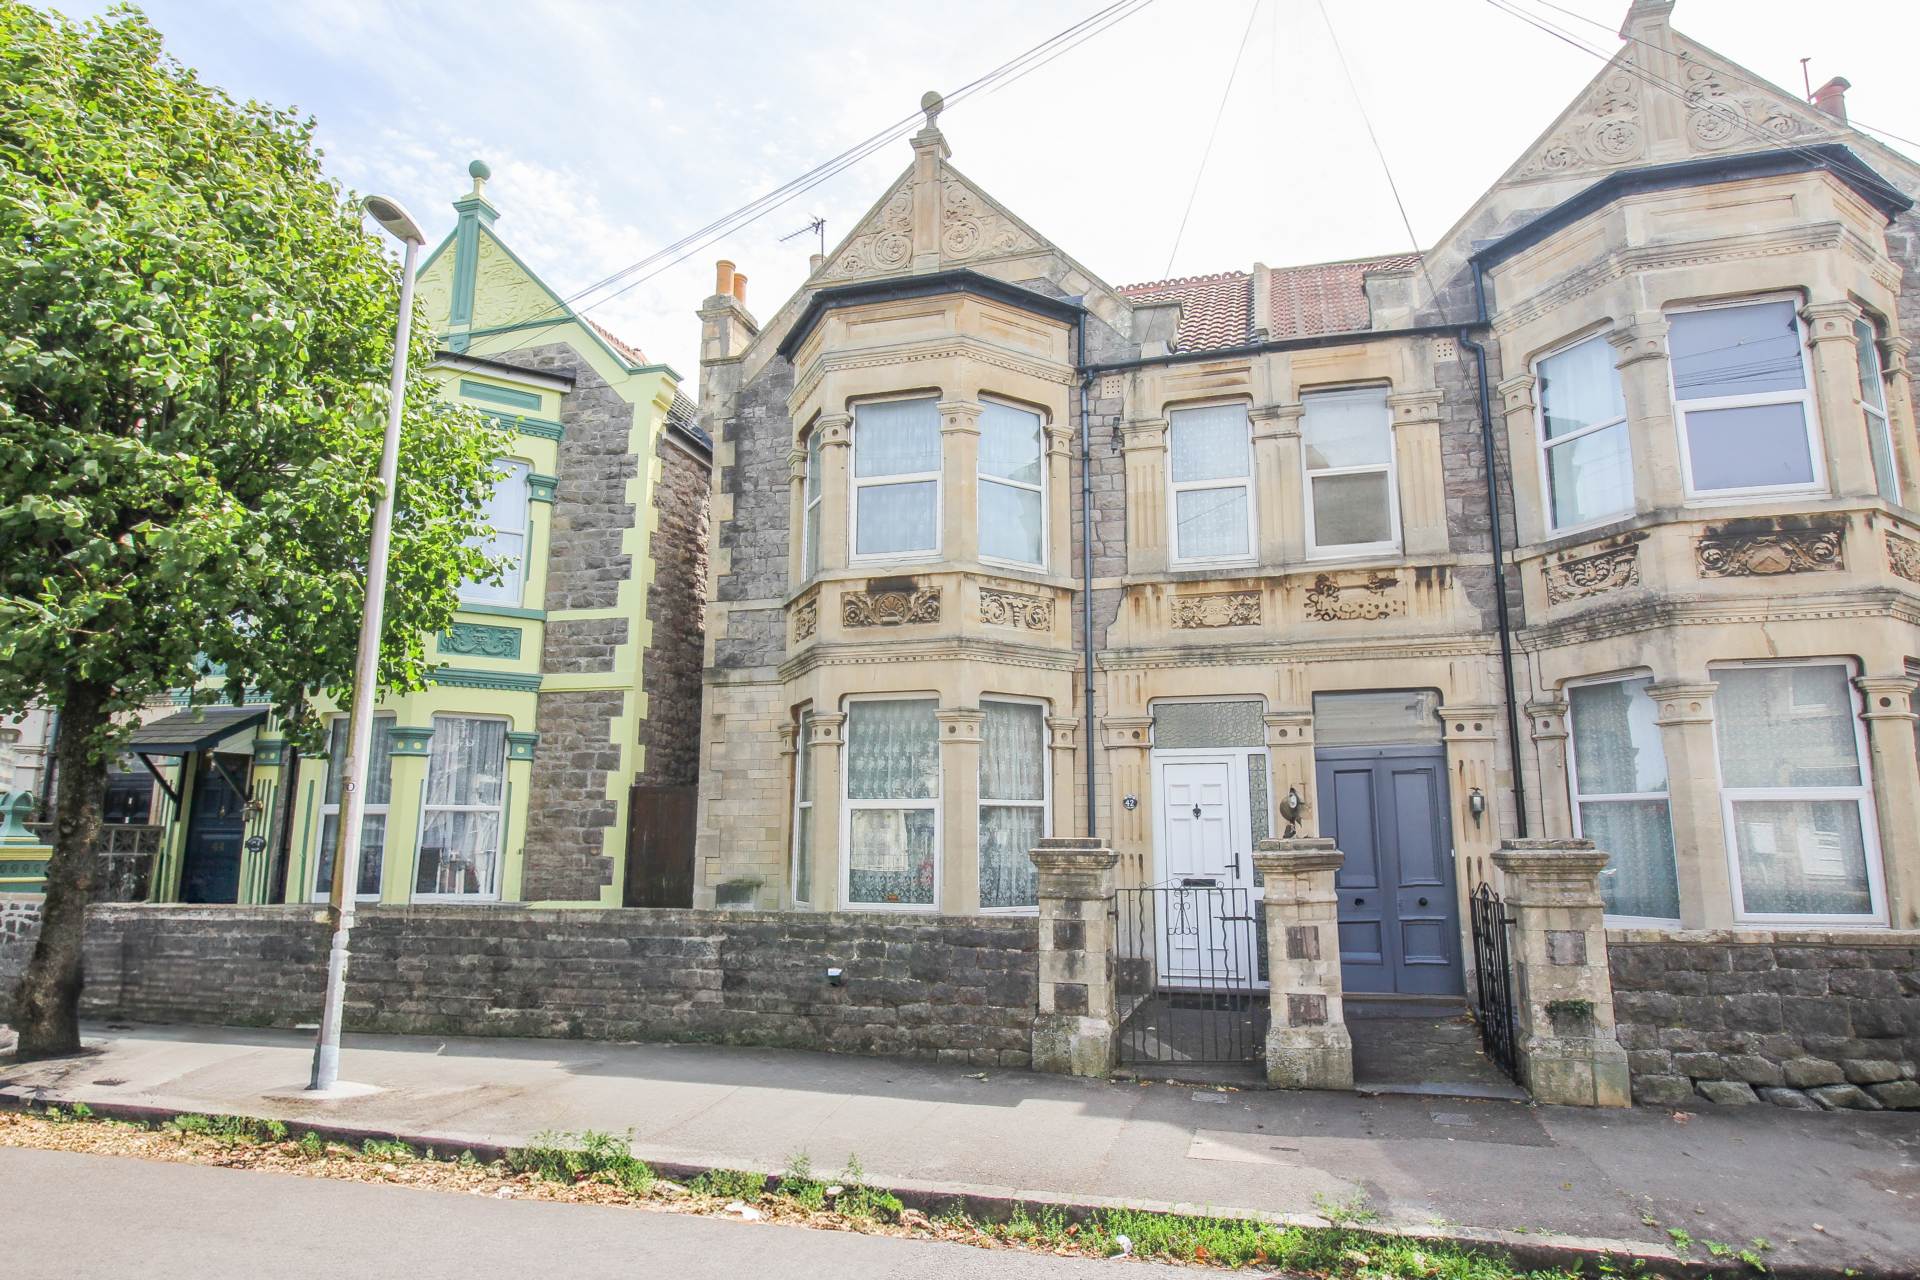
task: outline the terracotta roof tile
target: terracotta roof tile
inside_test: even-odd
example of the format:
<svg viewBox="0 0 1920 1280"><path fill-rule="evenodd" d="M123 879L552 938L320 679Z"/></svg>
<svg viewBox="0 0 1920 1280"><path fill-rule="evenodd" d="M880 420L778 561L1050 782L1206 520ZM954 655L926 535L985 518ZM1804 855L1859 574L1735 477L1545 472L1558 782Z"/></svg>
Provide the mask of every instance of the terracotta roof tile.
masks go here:
<svg viewBox="0 0 1920 1280"><path fill-rule="evenodd" d="M621 356L632 363L642 365L650 363L642 350L622 340L597 322L585 316L580 316L586 323Z"/></svg>
<svg viewBox="0 0 1920 1280"><path fill-rule="evenodd" d="M1181 350L1201 350L1245 344L1250 326L1252 291L1252 277L1249 273L1235 271L1202 276L1180 278L1119 287L1118 293L1138 301L1162 301L1177 297L1184 305L1176 342Z"/></svg>

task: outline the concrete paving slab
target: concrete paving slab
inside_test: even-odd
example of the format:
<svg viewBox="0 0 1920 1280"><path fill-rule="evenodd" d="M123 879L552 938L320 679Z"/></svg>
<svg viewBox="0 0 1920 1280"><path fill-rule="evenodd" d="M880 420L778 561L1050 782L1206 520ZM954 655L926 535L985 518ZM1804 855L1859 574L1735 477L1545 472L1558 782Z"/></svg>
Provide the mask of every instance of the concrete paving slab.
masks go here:
<svg viewBox="0 0 1920 1280"><path fill-rule="evenodd" d="M636 1152L654 1161L779 1171L799 1151L830 1172L856 1154L873 1181L917 1189L1289 1216L1311 1216L1327 1205L1363 1203L1391 1226L1465 1229L1664 1246L1668 1227L1737 1246L1766 1237L1774 1263L1864 1267L1885 1274L1920 1273L1920 1114L1791 1114L1772 1108L1595 1112L1474 1099L1268 1091L1080 1080L1018 1072L770 1050L695 1046L348 1036L342 1069L383 1092L328 1104L263 1094L306 1077L312 1040L298 1033L204 1028L92 1026L81 1058L0 1068L0 1087L8 1096L266 1115L429 1137L441 1143L521 1144L542 1131L633 1129Z"/></svg>

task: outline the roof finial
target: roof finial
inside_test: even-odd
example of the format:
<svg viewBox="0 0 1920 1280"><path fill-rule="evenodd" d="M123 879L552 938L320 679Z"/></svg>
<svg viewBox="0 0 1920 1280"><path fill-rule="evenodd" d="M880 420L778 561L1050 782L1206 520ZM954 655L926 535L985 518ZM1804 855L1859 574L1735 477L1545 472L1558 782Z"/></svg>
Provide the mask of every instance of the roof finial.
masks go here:
<svg viewBox="0 0 1920 1280"><path fill-rule="evenodd" d="M937 118L944 106L944 99L937 91L928 90L921 98L921 108L925 114L925 129L929 131L937 131Z"/></svg>
<svg viewBox="0 0 1920 1280"><path fill-rule="evenodd" d="M491 169L483 160L475 159L469 164L468 171L473 181L473 186L468 198L482 197L482 193L485 182L491 177Z"/></svg>

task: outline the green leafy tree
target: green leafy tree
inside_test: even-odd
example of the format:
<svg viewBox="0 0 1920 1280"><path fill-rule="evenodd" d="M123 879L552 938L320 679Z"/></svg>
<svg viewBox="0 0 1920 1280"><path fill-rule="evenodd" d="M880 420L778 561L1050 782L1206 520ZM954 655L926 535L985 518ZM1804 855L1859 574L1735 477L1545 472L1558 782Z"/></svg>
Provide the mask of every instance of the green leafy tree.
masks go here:
<svg viewBox="0 0 1920 1280"><path fill-rule="evenodd" d="M313 694L345 698L353 667L397 310L398 272L346 193L323 175L310 121L258 103L239 104L164 53L159 34L131 8L86 25L0 0L0 713L39 703L57 708L57 816L39 939L12 1006L23 1058L77 1051L82 935L107 768L143 703L172 689L195 688L199 701L262 692L298 737L314 738ZM428 672L424 638L449 624L461 578L499 570L473 543L504 433L435 395L428 326L416 324L406 402L381 682L385 690L420 688Z"/></svg>

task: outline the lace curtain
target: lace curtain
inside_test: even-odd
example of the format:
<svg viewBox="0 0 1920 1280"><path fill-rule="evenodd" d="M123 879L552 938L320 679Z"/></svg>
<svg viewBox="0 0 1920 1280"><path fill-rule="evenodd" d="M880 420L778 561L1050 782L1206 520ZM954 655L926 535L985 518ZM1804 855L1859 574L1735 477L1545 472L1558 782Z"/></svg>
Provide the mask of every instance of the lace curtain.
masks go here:
<svg viewBox="0 0 1920 1280"><path fill-rule="evenodd" d="M497 892L506 765L505 722L461 717L436 717L429 766L427 796L415 885L416 893L491 896Z"/></svg>
<svg viewBox="0 0 1920 1280"><path fill-rule="evenodd" d="M855 406L855 475L864 478L940 471L940 422L934 398L863 403Z"/></svg>
<svg viewBox="0 0 1920 1280"><path fill-rule="evenodd" d="M935 700L857 700L848 704L847 741L847 796L855 800L912 800L936 798L939 793L939 757Z"/></svg>
<svg viewBox="0 0 1920 1280"><path fill-rule="evenodd" d="M1035 871L1029 854L1045 833L1046 742L1043 710L1039 705L984 701L980 763L979 870L982 907L1031 906L1037 902Z"/></svg>
<svg viewBox="0 0 1920 1280"><path fill-rule="evenodd" d="M1860 765L1847 668L1837 663L1787 666L1715 668L1712 674L1719 686L1715 700L1722 781L1729 794L1743 911L1753 914L1866 915L1873 911L1864 827L1865 778ZM1800 798L1781 793L1815 788L1852 794Z"/></svg>
<svg viewBox="0 0 1920 1280"><path fill-rule="evenodd" d="M1242 404L1228 404L1173 410L1169 416L1169 437L1172 478L1175 484L1226 478L1239 479L1249 475L1249 450L1250 434L1246 409Z"/></svg>
<svg viewBox="0 0 1920 1280"><path fill-rule="evenodd" d="M1249 529L1248 496L1244 487L1236 486L1231 488L1187 490L1175 493L1176 533L1178 554L1185 559L1204 559L1243 556L1249 553Z"/></svg>

